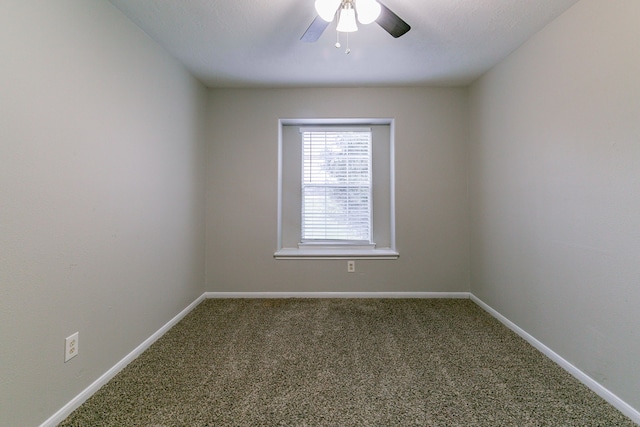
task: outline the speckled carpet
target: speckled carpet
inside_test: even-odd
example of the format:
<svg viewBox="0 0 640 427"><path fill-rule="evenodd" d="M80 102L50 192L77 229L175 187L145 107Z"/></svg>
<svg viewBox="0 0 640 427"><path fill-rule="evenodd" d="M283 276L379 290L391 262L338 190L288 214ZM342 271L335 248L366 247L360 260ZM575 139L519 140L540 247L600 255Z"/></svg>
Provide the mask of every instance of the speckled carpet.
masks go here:
<svg viewBox="0 0 640 427"><path fill-rule="evenodd" d="M635 426L635 424L469 300L280 299L274 300L206 300L195 309L60 424L66 426L466 426Z"/></svg>

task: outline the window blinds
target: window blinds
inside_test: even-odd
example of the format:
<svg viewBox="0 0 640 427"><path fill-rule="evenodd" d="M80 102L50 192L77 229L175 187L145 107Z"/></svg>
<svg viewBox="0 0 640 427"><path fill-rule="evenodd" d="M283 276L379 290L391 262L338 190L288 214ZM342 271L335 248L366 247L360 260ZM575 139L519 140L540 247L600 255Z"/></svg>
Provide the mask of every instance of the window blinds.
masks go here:
<svg viewBox="0 0 640 427"><path fill-rule="evenodd" d="M371 185L372 181L371 164L371 129L361 129L329 130L309 130L301 129L303 142L302 181L302 242L332 241L370 243L372 218L371 209Z"/></svg>

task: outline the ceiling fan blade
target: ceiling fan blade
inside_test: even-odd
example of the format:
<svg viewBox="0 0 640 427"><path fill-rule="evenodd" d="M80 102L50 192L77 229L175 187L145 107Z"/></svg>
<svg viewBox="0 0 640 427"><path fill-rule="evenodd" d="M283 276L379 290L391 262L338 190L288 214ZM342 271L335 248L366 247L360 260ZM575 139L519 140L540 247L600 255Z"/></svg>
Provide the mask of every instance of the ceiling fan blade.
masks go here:
<svg viewBox="0 0 640 427"><path fill-rule="evenodd" d="M383 4L379 2L381 7L381 12L379 16L376 21L379 25L391 35L395 38L397 38L403 35L411 29L409 25Z"/></svg>
<svg viewBox="0 0 640 427"><path fill-rule="evenodd" d="M328 26L330 23L324 20L319 16L316 17L302 36L301 40L305 42L316 42Z"/></svg>

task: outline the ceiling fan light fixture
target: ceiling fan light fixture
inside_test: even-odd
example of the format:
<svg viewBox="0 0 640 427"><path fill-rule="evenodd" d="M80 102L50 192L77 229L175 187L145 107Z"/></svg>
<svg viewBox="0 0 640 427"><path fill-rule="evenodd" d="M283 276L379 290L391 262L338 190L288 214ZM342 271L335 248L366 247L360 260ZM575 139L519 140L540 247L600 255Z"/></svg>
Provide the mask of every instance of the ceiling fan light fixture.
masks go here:
<svg viewBox="0 0 640 427"><path fill-rule="evenodd" d="M338 41L335 47L340 47L339 37L341 32L347 33L346 39L348 44L348 33L358 31L356 19L363 24L375 22L394 38L401 37L410 30L411 26L383 4L375 0L315 0L315 6L317 15L300 39L305 42L316 42L337 16L337 31ZM347 53L351 50L347 46Z"/></svg>
<svg viewBox="0 0 640 427"><path fill-rule="evenodd" d="M358 21L362 24L369 24L375 21L379 16L381 11L381 7L379 3L375 0L356 0L356 4Z"/></svg>
<svg viewBox="0 0 640 427"><path fill-rule="evenodd" d="M320 17L324 20L328 22L332 22L335 16L337 10L341 3L341 0L315 0L315 7L316 11Z"/></svg>
<svg viewBox="0 0 640 427"><path fill-rule="evenodd" d="M355 10L351 7L349 2L345 7L341 8L339 14L339 18L337 26L337 31L342 32L354 32L358 30L356 20L356 15Z"/></svg>

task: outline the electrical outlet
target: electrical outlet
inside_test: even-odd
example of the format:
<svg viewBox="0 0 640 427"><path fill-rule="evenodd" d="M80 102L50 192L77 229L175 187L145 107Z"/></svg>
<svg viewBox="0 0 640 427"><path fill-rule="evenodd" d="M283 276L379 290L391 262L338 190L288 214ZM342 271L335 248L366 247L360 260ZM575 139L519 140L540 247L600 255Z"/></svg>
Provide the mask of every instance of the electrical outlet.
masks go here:
<svg viewBox="0 0 640 427"><path fill-rule="evenodd" d="M71 358L75 357L78 353L78 343L79 331L70 336L65 339L65 362L69 361Z"/></svg>
<svg viewBox="0 0 640 427"><path fill-rule="evenodd" d="M354 272L355 272L355 261L353 260L349 260L348 263L347 271L351 273Z"/></svg>

